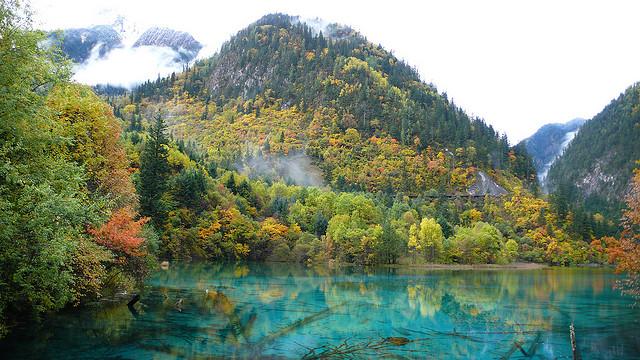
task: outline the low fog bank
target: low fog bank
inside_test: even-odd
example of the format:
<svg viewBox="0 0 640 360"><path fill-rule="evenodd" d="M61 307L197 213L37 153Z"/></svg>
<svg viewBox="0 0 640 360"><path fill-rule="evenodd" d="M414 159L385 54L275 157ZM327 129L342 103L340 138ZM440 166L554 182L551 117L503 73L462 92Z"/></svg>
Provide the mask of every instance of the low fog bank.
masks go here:
<svg viewBox="0 0 640 360"><path fill-rule="evenodd" d="M304 154L296 153L296 154L272 156L265 156L261 154L246 159L244 163L237 166L238 171L252 178L261 177L272 180L281 179L288 183L304 186L310 186L321 187L325 185L321 170L313 164L311 158Z"/></svg>
<svg viewBox="0 0 640 360"><path fill-rule="evenodd" d="M174 72L181 72L185 63L175 60L180 58L180 53L168 47L160 46L121 47L112 50L100 57L100 43L93 48L91 55L85 62L75 65L73 79L81 83L94 86L100 84L106 84L130 89L147 80L154 80L159 76L166 76Z"/></svg>

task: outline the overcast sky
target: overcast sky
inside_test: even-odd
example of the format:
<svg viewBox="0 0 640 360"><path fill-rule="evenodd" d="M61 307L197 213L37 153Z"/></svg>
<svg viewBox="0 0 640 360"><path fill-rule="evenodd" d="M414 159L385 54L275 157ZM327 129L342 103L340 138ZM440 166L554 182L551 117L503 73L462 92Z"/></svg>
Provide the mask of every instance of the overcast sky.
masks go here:
<svg viewBox="0 0 640 360"><path fill-rule="evenodd" d="M36 14L36 26L45 29L79 27L112 22L118 14L143 28L153 25L187 31L205 45L205 53L212 54L229 37L267 13L281 12L306 18L320 17L324 20L350 25L375 43L379 43L419 70L423 80L433 83L469 113L483 118L501 132L506 132L512 144L530 135L541 125L551 122L565 122L576 117L591 118L627 87L640 79L640 48L638 44L640 1L516 1L512 0L498 1L404 1L400 0L370 1L323 0L311 2L298 0L236 0L214 1L179 0L168 1L152 0L32 0L32 7Z"/></svg>

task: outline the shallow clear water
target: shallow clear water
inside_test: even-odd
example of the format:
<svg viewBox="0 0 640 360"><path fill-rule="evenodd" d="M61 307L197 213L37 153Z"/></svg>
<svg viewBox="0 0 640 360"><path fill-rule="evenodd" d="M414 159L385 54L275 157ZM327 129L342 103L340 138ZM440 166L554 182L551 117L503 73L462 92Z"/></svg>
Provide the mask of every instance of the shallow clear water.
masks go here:
<svg viewBox="0 0 640 360"><path fill-rule="evenodd" d="M140 302L132 313L124 303L63 313L49 319L40 326L18 330L0 345L0 354L5 358L108 358L128 359L215 358L298 358L321 354L355 358L571 359L570 324L574 322L578 349L584 359L631 359L640 357L640 309L631 306L632 300L621 295L612 287L617 276L606 269L572 269L455 271L376 268L331 270L309 269L295 264L255 264L237 265L187 264L157 272L148 281Z"/></svg>

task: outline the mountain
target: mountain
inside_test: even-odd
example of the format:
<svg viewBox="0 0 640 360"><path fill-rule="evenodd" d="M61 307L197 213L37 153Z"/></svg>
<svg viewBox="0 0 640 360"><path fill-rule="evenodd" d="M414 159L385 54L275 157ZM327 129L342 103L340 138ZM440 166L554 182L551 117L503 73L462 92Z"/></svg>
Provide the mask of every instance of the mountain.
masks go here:
<svg viewBox="0 0 640 360"><path fill-rule="evenodd" d="M67 56L76 63L83 63L91 58L92 53L96 52L97 57L102 58L114 49L125 47L123 36L129 38L138 34L134 29L125 28L122 21L109 25L99 25L88 28L81 28L67 29L50 33L49 39L56 42ZM178 54L176 61L189 62L196 58L203 46L190 33L159 27L151 27L137 37L132 47L136 48L144 46L166 47L171 49Z"/></svg>
<svg viewBox="0 0 640 360"><path fill-rule="evenodd" d="M546 184L546 178L549 170L554 161L559 157L577 133L579 128L584 124L586 120L581 118L577 118L563 124L556 123L544 125L539 129L530 137L522 141L533 160L540 184L544 189Z"/></svg>
<svg viewBox="0 0 640 360"><path fill-rule="evenodd" d="M147 80L182 70L184 66L196 58L203 46L188 33L165 28L153 27L141 33L136 24L128 21L123 17L119 17L112 25L100 25L89 28L71 29L49 33L48 42L58 46L74 63L74 81L92 86L102 94L120 94L126 89L130 89Z"/></svg>
<svg viewBox="0 0 640 360"><path fill-rule="evenodd" d="M304 151L322 170L328 183L340 189L361 189L369 191L396 191L417 194L424 190L465 191L475 181L478 168L502 182L515 175L528 183L535 174L527 155L518 149L510 148L506 136L501 135L481 119L470 117L431 84L423 82L415 70L378 45L370 43L365 37L345 26L328 25L318 29L287 15L273 14L264 17L232 37L214 57L197 62L185 72L142 84L132 94L133 103L139 103L143 117L150 117L152 109L164 109L174 136L197 141L219 163L234 164L267 153L287 154Z"/></svg>
<svg viewBox="0 0 640 360"><path fill-rule="evenodd" d="M202 44L195 39L188 33L165 28L153 27L144 32L133 45L133 47L148 46L152 46L169 47L177 52L183 62L188 62L194 59L202 48Z"/></svg>
<svg viewBox="0 0 640 360"><path fill-rule="evenodd" d="M585 123L566 149L549 170L548 180L549 188L567 199L570 203L581 204L589 211L607 213L617 218L622 207L622 201L628 190L633 170L640 155L640 83L636 83L614 100L592 119Z"/></svg>
<svg viewBox="0 0 640 360"><path fill-rule="evenodd" d="M477 226L485 227L491 237L510 239L509 251L525 261L571 264L598 261L588 249L593 233L574 217L560 216L547 200L536 196L536 172L524 145L510 146L507 138L480 119L469 116L433 85L422 81L415 70L349 27L304 22L284 14L268 15L238 32L211 58L200 60L178 72L144 83L123 94L105 97L125 128L122 138L139 190L142 215L150 217L159 233L163 258L254 259L321 261L340 258L353 263L393 263L418 251L419 234L429 221L448 240L440 247L446 254L445 261L470 263L500 260L467 258L485 250L470 250L475 239L487 239ZM492 241L483 247L500 250L501 245ZM165 146L157 147L166 133Z"/></svg>
<svg viewBox="0 0 640 360"><path fill-rule="evenodd" d="M62 31L54 32L49 35L50 40L58 43L63 52L72 60L77 63L81 63L89 59L92 53L96 51L98 57L103 57L110 51L115 48L122 46L122 40L118 32L113 28L107 25L100 25L87 28L83 28L67 29Z"/></svg>

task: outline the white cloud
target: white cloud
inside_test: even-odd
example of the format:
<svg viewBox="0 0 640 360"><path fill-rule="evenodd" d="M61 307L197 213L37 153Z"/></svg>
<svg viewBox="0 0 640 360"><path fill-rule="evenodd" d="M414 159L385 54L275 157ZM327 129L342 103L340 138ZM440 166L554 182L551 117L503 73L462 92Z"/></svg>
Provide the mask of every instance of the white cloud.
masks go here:
<svg viewBox="0 0 640 360"><path fill-rule="evenodd" d="M139 47L125 47L113 49L102 58L98 57L97 51L92 51L91 57L81 64L75 66L73 79L79 82L90 85L105 84L130 88L149 79L156 79L158 75L163 76L182 70L182 64L172 61L179 55L169 47L147 46Z"/></svg>

